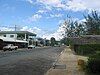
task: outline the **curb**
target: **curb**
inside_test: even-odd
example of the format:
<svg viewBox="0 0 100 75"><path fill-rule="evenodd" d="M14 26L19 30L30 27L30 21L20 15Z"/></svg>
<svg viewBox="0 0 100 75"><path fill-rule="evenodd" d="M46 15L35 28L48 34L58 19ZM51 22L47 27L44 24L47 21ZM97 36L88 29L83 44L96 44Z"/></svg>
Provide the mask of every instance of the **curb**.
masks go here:
<svg viewBox="0 0 100 75"><path fill-rule="evenodd" d="M59 57L63 54L66 49L64 49L57 57L57 58L53 64L52 68L53 67L54 68L59 59Z"/></svg>
<svg viewBox="0 0 100 75"><path fill-rule="evenodd" d="M53 69L56 65L57 61L58 63L59 58L64 52L66 49L64 49L57 57L57 58L51 67L44 75L48 75L46 74Z"/></svg>

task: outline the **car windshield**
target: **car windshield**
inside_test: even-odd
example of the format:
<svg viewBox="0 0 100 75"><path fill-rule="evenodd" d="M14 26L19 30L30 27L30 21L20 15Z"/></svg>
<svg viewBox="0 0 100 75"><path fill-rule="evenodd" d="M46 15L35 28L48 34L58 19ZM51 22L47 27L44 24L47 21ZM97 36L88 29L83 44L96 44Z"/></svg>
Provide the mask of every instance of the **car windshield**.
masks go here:
<svg viewBox="0 0 100 75"><path fill-rule="evenodd" d="M14 46L12 44L8 44L8 46Z"/></svg>

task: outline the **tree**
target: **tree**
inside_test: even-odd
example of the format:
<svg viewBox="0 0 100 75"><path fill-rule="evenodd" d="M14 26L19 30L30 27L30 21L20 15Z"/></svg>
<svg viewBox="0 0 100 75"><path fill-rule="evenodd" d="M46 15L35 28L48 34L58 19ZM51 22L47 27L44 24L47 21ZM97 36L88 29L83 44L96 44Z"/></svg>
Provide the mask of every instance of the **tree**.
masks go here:
<svg viewBox="0 0 100 75"><path fill-rule="evenodd" d="M60 25L64 28L63 31L64 29L64 34L61 34L65 37L72 37L74 32L74 28L75 28L73 23L71 19L66 19L68 20L64 20L64 22Z"/></svg>
<svg viewBox="0 0 100 75"><path fill-rule="evenodd" d="M82 35L85 33L84 24L80 23L77 22L79 21L74 21L71 19L67 19L69 20L65 20L62 24L63 28L64 28L65 34L63 34L65 38L66 37L74 37Z"/></svg>
<svg viewBox="0 0 100 75"><path fill-rule="evenodd" d="M99 35L100 35L100 16L96 11L92 11L92 14L88 14L87 16L84 16L86 20L85 25L86 25L87 33L87 34L94 35L92 34Z"/></svg>
<svg viewBox="0 0 100 75"><path fill-rule="evenodd" d="M46 46L50 46L50 41L49 40L45 40L45 42Z"/></svg>
<svg viewBox="0 0 100 75"><path fill-rule="evenodd" d="M65 37L60 40L61 44L68 45L68 42L66 37Z"/></svg>
<svg viewBox="0 0 100 75"><path fill-rule="evenodd" d="M54 46L56 42L55 38L53 37L51 37L50 41L51 39L51 46Z"/></svg>
<svg viewBox="0 0 100 75"><path fill-rule="evenodd" d="M74 35L76 36L80 36L85 34L84 24L82 23L78 23L77 20L74 24L75 26L75 30Z"/></svg>

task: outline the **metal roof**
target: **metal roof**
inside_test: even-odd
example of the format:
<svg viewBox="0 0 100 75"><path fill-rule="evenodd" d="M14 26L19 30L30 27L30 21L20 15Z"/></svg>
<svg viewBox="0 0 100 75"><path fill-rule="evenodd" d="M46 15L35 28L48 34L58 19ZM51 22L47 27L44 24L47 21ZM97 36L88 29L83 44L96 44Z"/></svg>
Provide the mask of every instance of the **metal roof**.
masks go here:
<svg viewBox="0 0 100 75"><path fill-rule="evenodd" d="M36 34L31 32L25 31L0 31L0 34L27 34L31 36L36 36Z"/></svg>
<svg viewBox="0 0 100 75"><path fill-rule="evenodd" d="M83 35L85 36L77 37L68 37L73 43L74 44L100 44L100 35Z"/></svg>

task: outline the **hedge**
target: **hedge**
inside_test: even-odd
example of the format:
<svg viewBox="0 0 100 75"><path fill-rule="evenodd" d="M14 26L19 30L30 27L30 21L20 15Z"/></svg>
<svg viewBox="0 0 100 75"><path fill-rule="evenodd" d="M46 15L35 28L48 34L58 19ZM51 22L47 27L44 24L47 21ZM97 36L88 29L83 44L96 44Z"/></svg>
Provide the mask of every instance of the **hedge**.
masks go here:
<svg viewBox="0 0 100 75"><path fill-rule="evenodd" d="M78 45L76 49L75 47L75 51L77 54L84 55L94 54L96 51L100 51L100 44L86 44L84 45Z"/></svg>
<svg viewBox="0 0 100 75"><path fill-rule="evenodd" d="M100 73L100 53L96 54L89 56L89 58L86 65L86 69L88 72L95 73Z"/></svg>

